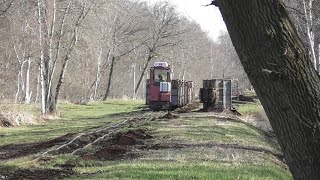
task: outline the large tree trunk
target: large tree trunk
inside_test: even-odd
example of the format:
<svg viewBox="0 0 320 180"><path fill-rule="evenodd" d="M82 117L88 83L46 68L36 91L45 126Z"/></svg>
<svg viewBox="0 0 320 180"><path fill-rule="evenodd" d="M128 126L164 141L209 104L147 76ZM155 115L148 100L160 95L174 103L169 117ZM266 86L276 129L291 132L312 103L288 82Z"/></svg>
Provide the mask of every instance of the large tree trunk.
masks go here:
<svg viewBox="0 0 320 180"><path fill-rule="evenodd" d="M320 175L320 132L319 128L320 114L320 78L318 74L315 70L311 61L289 18L282 1L278 0L216 0L219 7L233 43L243 66L269 118L280 145L284 153L286 161L295 179L319 179Z"/></svg>

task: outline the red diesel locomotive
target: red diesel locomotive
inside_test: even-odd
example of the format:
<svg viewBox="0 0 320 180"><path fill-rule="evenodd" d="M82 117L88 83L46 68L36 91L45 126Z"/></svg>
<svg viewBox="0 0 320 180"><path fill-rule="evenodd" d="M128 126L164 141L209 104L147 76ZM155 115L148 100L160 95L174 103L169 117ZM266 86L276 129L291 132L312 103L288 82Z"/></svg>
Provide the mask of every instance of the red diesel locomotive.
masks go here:
<svg viewBox="0 0 320 180"><path fill-rule="evenodd" d="M150 69L150 79L147 80L146 89L146 102L152 110L171 110L176 108L181 107L193 101L194 99L194 83L191 81L185 81L176 79L172 80L172 70L167 62L156 62Z"/></svg>

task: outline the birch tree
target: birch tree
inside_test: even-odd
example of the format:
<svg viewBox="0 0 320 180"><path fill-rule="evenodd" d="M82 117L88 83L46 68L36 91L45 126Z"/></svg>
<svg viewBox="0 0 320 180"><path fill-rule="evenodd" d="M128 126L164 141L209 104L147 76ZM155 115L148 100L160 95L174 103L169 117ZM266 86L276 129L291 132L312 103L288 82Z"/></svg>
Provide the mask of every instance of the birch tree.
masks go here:
<svg viewBox="0 0 320 180"><path fill-rule="evenodd" d="M35 9L32 2L24 0L19 1L15 1L14 5L12 0L11 11L7 12L6 16L2 19L4 22L7 21L7 31L4 36L7 36L7 38L2 40L3 44L8 44L6 51L11 52L8 54L14 54L13 59L12 65L17 67L16 69L12 69L12 75L16 72L16 86L15 101L16 103L20 102L25 103L30 103L32 93L31 88L30 80L32 75L31 69L33 64L32 63L34 60L35 54L34 48L35 42L34 40L36 31L35 26L36 20L31 12Z"/></svg>
<svg viewBox="0 0 320 180"><path fill-rule="evenodd" d="M39 33L39 43L41 48L40 53L40 76L42 100L42 113L56 114L56 107L62 85L63 84L67 68L69 62L74 48L78 41L78 37L79 29L91 7L84 2L74 2L71 0L57 4L56 0L48 1L38 0ZM60 19L57 19L58 13L58 5L62 6L63 10ZM58 80L55 87L55 91L53 93L53 79L58 76ZM59 74L56 73L58 62L61 65ZM66 28L67 20L69 20L68 27L68 32L66 32ZM74 10L71 15L70 10L72 6ZM61 54L62 48L64 54Z"/></svg>
<svg viewBox="0 0 320 180"><path fill-rule="evenodd" d="M18 81L16 97L16 102L18 101L18 97L20 94L20 89L21 91L22 97L22 101L27 104L29 104L31 100L30 81L30 71L34 56L32 50L34 45L34 41L33 39L35 28L34 30L32 26L31 28L32 19L27 19L30 17L27 11L26 10L25 6L28 6L26 1L21 1L19 6L24 6L15 11L20 15L17 20L16 24L20 27L16 28L21 30L21 34L19 33L12 35L13 37L18 34L16 41L13 41L13 48L18 62L20 67L19 70L18 77Z"/></svg>

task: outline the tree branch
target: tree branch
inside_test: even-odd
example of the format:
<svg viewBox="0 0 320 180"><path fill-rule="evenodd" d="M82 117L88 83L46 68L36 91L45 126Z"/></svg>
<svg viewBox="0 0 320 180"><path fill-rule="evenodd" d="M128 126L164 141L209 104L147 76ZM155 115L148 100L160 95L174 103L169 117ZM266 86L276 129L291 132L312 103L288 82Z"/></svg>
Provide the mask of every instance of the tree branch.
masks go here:
<svg viewBox="0 0 320 180"><path fill-rule="evenodd" d="M9 2L9 3L5 8L5 9L0 11L0 17L2 17L9 9L13 4L13 2L16 0L11 0L11 2ZM4 5L6 2L5 0L2 4L1 2L1 7L3 3Z"/></svg>

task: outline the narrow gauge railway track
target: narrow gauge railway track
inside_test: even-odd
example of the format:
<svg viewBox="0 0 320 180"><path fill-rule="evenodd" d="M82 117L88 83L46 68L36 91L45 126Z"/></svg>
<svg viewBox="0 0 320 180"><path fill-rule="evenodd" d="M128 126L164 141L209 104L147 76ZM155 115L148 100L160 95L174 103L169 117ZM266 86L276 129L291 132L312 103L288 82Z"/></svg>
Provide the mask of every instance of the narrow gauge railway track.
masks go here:
<svg viewBox="0 0 320 180"><path fill-rule="evenodd" d="M158 113L156 114L152 112L139 112L126 115L119 115L112 117L119 119L115 122L111 123L112 122L107 123L101 127L94 128L78 134L69 133L65 135L49 140L39 142L35 142L22 144L11 144L0 147L0 162L6 162L16 158L24 157L32 155L35 155L36 159L50 155L67 154L71 153L76 154L92 145L94 145L102 140L107 140L110 136L110 138L120 132L123 128L128 127L134 127L144 123L151 119L156 118L164 114L164 112Z"/></svg>
<svg viewBox="0 0 320 180"><path fill-rule="evenodd" d="M152 118L154 118L155 117L151 115L152 114L147 112L134 117L127 118L123 121L112 124L110 124L106 127L101 128L89 131L90 132L81 133L76 136L70 140L68 142L58 146L50 149L41 154L43 156L50 154L52 155L61 154L66 154L70 153L72 154L76 154L97 143L103 140L105 140L112 137L117 134L120 130L126 127L129 127L133 125L137 125L142 124L146 122Z"/></svg>

